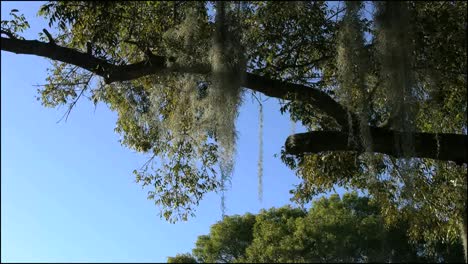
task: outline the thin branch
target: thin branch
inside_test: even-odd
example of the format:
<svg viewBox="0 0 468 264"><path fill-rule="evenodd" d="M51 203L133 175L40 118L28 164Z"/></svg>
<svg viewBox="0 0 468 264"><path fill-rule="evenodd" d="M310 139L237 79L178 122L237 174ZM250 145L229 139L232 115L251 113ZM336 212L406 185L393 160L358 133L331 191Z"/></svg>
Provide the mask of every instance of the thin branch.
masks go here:
<svg viewBox="0 0 468 264"><path fill-rule="evenodd" d="M86 81L84 86L80 93L77 97L70 105L68 109L64 115L63 115L61 119L56 122L59 123L65 116L65 123L68 119L68 117L71 112L73 108L76 104L83 94L85 90L87 90L88 87L90 82L94 75L92 74L90 74L90 76L87 81Z"/></svg>
<svg viewBox="0 0 468 264"><path fill-rule="evenodd" d="M143 170L144 167L145 169L146 170L151 161L158 155L154 154L153 154L151 158L150 158L141 166L139 170L141 170L139 171Z"/></svg>
<svg viewBox="0 0 468 264"><path fill-rule="evenodd" d="M79 67L78 66L74 66L67 74L65 77L65 79L68 79L71 75L76 73L77 72Z"/></svg>
<svg viewBox="0 0 468 264"><path fill-rule="evenodd" d="M56 83L40 84L36 84L31 86L38 87L44 87L48 85L57 86L73 86L82 84L86 84L87 82L86 81L82 82L62 82Z"/></svg>
<svg viewBox="0 0 468 264"><path fill-rule="evenodd" d="M253 92L252 95L260 105L262 104L261 100L256 96L255 92Z"/></svg>
<svg viewBox="0 0 468 264"><path fill-rule="evenodd" d="M329 21L333 18L341 13L347 9L345 8L340 9L342 10L338 10L332 15L324 20ZM336 8L338 9L340 7Z"/></svg>

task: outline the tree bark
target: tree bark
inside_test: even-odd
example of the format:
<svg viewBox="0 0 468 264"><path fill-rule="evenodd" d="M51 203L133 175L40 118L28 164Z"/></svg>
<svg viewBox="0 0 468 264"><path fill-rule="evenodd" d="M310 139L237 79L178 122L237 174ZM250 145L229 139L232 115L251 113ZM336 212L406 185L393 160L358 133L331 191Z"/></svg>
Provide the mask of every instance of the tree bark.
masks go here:
<svg viewBox="0 0 468 264"><path fill-rule="evenodd" d="M459 164L467 163L468 135L452 134L411 133L407 133L375 127L371 127L370 132L372 140L372 147L371 151L385 154L400 158L404 157L409 154L402 151L403 147L397 143L404 135L413 138L414 152L410 153L411 157L426 158L449 161L453 161ZM287 153L292 154L299 154L316 153L326 151L353 151L364 152L365 148L356 140L357 144L348 144L348 140L349 134L338 131L314 131L292 135L288 137L285 144ZM358 138L358 136L353 137Z"/></svg>

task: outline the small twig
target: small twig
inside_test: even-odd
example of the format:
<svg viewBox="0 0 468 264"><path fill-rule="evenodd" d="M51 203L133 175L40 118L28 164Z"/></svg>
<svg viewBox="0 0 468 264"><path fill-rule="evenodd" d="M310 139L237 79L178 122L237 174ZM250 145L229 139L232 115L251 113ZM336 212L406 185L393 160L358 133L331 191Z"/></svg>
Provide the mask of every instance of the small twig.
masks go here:
<svg viewBox="0 0 468 264"><path fill-rule="evenodd" d="M44 28L43 31L44 32L48 39L50 44L55 45L56 45L56 43L51 34Z"/></svg>
<svg viewBox="0 0 468 264"><path fill-rule="evenodd" d="M141 166L139 170L141 170L139 171L143 170L143 168L147 169L147 167L152 160L158 155L154 154L153 154L151 158L149 159Z"/></svg>
<svg viewBox="0 0 468 264"><path fill-rule="evenodd" d="M58 123L64 119L62 118L65 118L65 122L67 121L68 117L72 110L75 105L79 99L82 95L85 89L82 89L82 90L78 96L77 99L75 99L69 107L65 114L63 115L61 119L60 119L55 123Z"/></svg>
<svg viewBox="0 0 468 264"><path fill-rule="evenodd" d="M334 14L327 18L326 17L326 21L329 21L330 20L341 13L342 12L346 10L346 8L344 8L338 11Z"/></svg>
<svg viewBox="0 0 468 264"><path fill-rule="evenodd" d="M57 86L71 86L83 84L87 84L87 82L85 81L83 82L68 83L64 82L55 83L41 84L36 84L31 86L38 87L44 87L48 85Z"/></svg>
<svg viewBox="0 0 468 264"><path fill-rule="evenodd" d="M84 92L88 87L89 83L93 77L95 75L91 74L80 93L77 97L70 105L68 109L62 118L56 122L58 123L65 118L65 122L67 121L68 117L71 112L73 108L76 104L80 98L83 94Z"/></svg>
<svg viewBox="0 0 468 264"><path fill-rule="evenodd" d="M338 14L339 14L347 9L345 8L347 7L345 7L340 10L340 8L341 2L338 2L337 10L336 13L331 16L327 18L326 17L326 21L328 21L332 19L332 18L336 16L335 23L337 22L338 18Z"/></svg>
<svg viewBox="0 0 468 264"><path fill-rule="evenodd" d="M252 93L252 95L257 101L260 105L262 104L261 100L257 97L255 93Z"/></svg>
<svg viewBox="0 0 468 264"><path fill-rule="evenodd" d="M261 100L261 95L260 93L260 98L255 95L257 94L253 93L252 94L252 95L257 101L260 105L265 102L269 100L270 98L268 97L267 99Z"/></svg>

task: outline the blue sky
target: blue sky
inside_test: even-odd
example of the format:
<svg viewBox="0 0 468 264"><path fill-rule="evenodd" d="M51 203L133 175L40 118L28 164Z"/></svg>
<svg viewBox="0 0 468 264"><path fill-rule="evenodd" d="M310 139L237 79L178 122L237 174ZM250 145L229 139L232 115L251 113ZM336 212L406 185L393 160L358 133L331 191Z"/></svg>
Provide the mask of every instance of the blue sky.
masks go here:
<svg viewBox="0 0 468 264"><path fill-rule="evenodd" d="M51 64L47 59L34 56L20 55L1 51L1 58L1 262L166 262L166 257L191 251L198 235L208 234L209 227L221 218L220 197L214 193L207 195L198 208L195 217L186 222L170 224L158 217L159 209L146 197L147 191L134 182L133 170L141 167L148 157L125 148L118 143L119 135L113 132L117 115L100 103L95 111L92 102L82 99L73 110L67 122L55 123L64 115L65 107L58 109L44 108L35 98L37 89L32 85L45 83L46 69ZM239 133L237 161L231 187L226 196L226 214L257 213L260 209L289 204L289 191L299 179L273 154L278 154L292 128L287 116L280 116L278 100L270 99L264 105L264 172L263 203L259 202L257 194L258 122L258 106L247 96L237 123ZM41 2L2 2L1 19L6 19L10 10L16 8L25 15L32 27L24 35L27 39L36 39L47 23L35 16Z"/></svg>

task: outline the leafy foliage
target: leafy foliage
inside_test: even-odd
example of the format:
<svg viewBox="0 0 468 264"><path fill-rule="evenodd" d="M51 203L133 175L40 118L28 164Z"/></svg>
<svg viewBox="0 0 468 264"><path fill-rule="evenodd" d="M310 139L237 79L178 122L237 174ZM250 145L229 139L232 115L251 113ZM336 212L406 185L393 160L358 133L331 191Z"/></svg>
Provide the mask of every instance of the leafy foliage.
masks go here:
<svg viewBox="0 0 468 264"><path fill-rule="evenodd" d="M337 195L316 200L308 212L288 206L263 210L256 216L250 214L227 216L212 226L208 235L199 236L192 254L200 263L230 263L237 262L248 263L333 262L421 262L425 261L434 262L455 262L463 260L463 255L460 241L443 242L433 245L422 240L412 242L408 235L408 222L401 221L390 227L385 227L385 223L378 204L375 199L360 197L355 193L348 193L341 198Z"/></svg>
<svg viewBox="0 0 468 264"><path fill-rule="evenodd" d="M145 61L149 63L152 54L165 56L167 64L173 71L112 84L92 80L90 73L59 63L53 64L47 85L38 91L44 105L53 107L67 104L70 110L80 97L88 97L95 103L102 102L118 113L116 131L122 135L121 143L130 148L154 156L141 170L134 170L137 182L152 188L147 195L162 207L162 215L171 221L187 218L206 192L225 190L226 175L232 172L235 149L235 120L242 97L239 81L244 71L273 79L306 85L324 92L360 115L361 124L422 132L467 134L466 45L467 3L462 1L425 3L417 1L394 4L389 3L332 5L326 2L279 2L261 1L237 3L228 2L223 9L206 2L146 2L122 3L100 2L48 2L38 12L57 28L55 40L58 45L84 51L93 56L117 65ZM295 202L308 203L317 195L330 191L336 186L364 191L379 202L381 212L388 226L403 220L408 223L412 239L444 242L458 240L457 229L466 213L467 165L420 158L397 159L379 153L329 152L291 156L283 152L282 159L303 180L292 192ZM299 121L310 130L341 130L343 126L319 110L291 95L288 102L283 102L280 112L289 114L292 120ZM2 33L20 39L19 33L28 26L24 19L12 12L13 20L2 22ZM399 27L392 27L395 17L389 9L406 11L405 19L397 20ZM358 39L350 39L343 34L346 30L357 33ZM216 16L225 10L224 27ZM406 89L401 102L397 95L402 87ZM398 54L399 64L392 60ZM399 116L399 108L406 109Z"/></svg>
<svg viewBox="0 0 468 264"><path fill-rule="evenodd" d="M209 235L203 235L199 237L196 243L196 247L193 251L193 254L197 259L200 262L216 263L221 262L223 263L232 262L241 257L245 254L245 251L253 239L253 230L256 219L254 215L250 214L246 214L242 216L235 215L233 216L225 216L223 220L211 226Z"/></svg>
<svg viewBox="0 0 468 264"><path fill-rule="evenodd" d="M168 257L167 263L197 263L195 258L189 254L178 254L174 257Z"/></svg>
<svg viewBox="0 0 468 264"><path fill-rule="evenodd" d="M418 2L403 3L403 8L407 8L411 34L401 26L392 25L391 35L405 38L409 45L390 40L391 36L382 37L381 27L376 25L380 18L369 20L369 16L363 16L368 11L369 5L365 5L354 25L360 25L360 31L368 36L364 43L360 43L361 51L348 40L343 43L346 49L341 51L341 56L348 49L348 56L350 66L353 71L349 80L355 84L359 74L365 74L364 83L355 88L343 87L342 81L343 65L335 65L331 59L321 69L325 76L319 82L321 89L326 91L332 87L340 87L336 91L347 88L347 97L337 97L345 102L350 109L356 109L356 113L369 111L364 116L366 125L385 126L392 124L394 128L406 131L466 133L466 20L459 19L466 16L466 3L444 2L433 4ZM399 159L376 153L371 155L347 152L324 152L319 154L290 156L283 152L283 161L292 168L303 181L293 191L293 200L303 203L310 202L313 196L330 191L337 185L345 188L365 190L382 204L382 212L389 223L399 217L409 221L414 239L423 237L437 240L456 239L458 226L462 221L466 206L467 185L466 180L466 165L458 165L451 163L418 158ZM335 129L336 125L315 113L314 109L302 103L289 102L282 110L290 112L293 119L299 120L311 130L324 129ZM409 50L411 56L398 55L402 58L415 61L407 61L406 70L399 70L411 75L407 77L408 84L392 84L398 88L389 88L388 71L397 71L393 53L402 51L402 46ZM346 19L352 11L346 6L345 14L337 26L338 40L344 41L342 33L346 28ZM386 45L390 50L387 59L381 57L381 48ZM359 93L364 90L365 100L369 103L367 111ZM411 147L411 138L402 141L403 148ZM359 63L359 52L364 53L367 63ZM399 107L404 109L402 114L393 115ZM403 86L407 87L406 92L395 92ZM392 73L393 78L401 78L401 73ZM379 3L394 8L391 3ZM366 71L362 73L363 66L367 66ZM446 39L454 39L449 44ZM402 151L412 152L410 148ZM395 122L394 117L401 119ZM436 52L436 46L441 47Z"/></svg>
<svg viewBox="0 0 468 264"><path fill-rule="evenodd" d="M108 104L110 108L118 112L119 119L115 130L123 135L121 143L140 152L152 152L153 158L139 170L135 170L136 181L145 186L154 186L147 196L163 207L162 215L169 221L186 220L193 212L193 208L207 191L224 190L234 167L236 133L234 124L241 98L241 90L236 75L244 71L239 69L244 52L238 50L243 45L238 42L236 19L231 6L222 7L226 18L223 26L209 22L204 3L134 3L129 6L88 3L84 2L63 3L52 3L45 5L39 13L50 19L51 24L58 23L59 35L65 36L63 40L65 46L82 49L86 46L93 56L105 59L113 64L130 63L147 59L150 54L158 53L169 58L167 65L176 68L214 68L214 74L184 75L169 74L158 76L151 76L117 84L100 84L97 89L91 89L91 97L95 103L102 101ZM56 67L53 77L41 92L44 105L49 106L66 103L77 95L65 86L56 87L51 84L70 78L62 68ZM221 178L217 177L216 167L219 163ZM122 23L113 23L119 18ZM160 165L154 167L156 159ZM104 21L103 16L111 17ZM222 34L223 39L215 36Z"/></svg>
<svg viewBox="0 0 468 264"><path fill-rule="evenodd" d="M8 20L2 20L1 23L1 33L9 35L9 36L21 39L25 39L24 38L17 34L22 32L30 27L29 24L23 14L18 15L19 10L15 9L12 9L9 15L14 19Z"/></svg>

